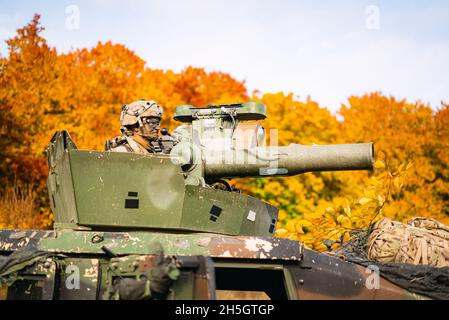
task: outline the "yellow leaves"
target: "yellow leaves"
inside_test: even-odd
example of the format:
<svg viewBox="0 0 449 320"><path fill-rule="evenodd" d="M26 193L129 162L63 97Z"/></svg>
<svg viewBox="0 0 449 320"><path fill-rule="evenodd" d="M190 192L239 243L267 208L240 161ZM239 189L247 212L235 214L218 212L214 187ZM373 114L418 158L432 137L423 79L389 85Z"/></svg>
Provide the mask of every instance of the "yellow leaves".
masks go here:
<svg viewBox="0 0 449 320"><path fill-rule="evenodd" d="M325 251L336 248L346 241L351 240L350 232L355 230L366 229L373 223L379 220L383 215L384 206L390 195L391 190L391 186L400 181L399 188L403 187L402 180L406 175L407 168L410 169L409 165L405 164L392 173L391 171L382 172L380 171L368 181L365 188L361 193L362 196L353 201L346 198L338 198L333 206L323 206L320 210L305 212L302 217L288 220L285 226L281 226L280 232L276 232L276 236L292 239L297 239L303 242L309 247L318 251Z"/></svg>
<svg viewBox="0 0 449 320"><path fill-rule="evenodd" d="M348 205L343 208L346 215L350 217L351 217L352 214L351 207Z"/></svg>
<svg viewBox="0 0 449 320"><path fill-rule="evenodd" d="M323 218L323 214L320 212L308 212L304 214L304 219L311 221L314 220L319 220Z"/></svg>
<svg viewBox="0 0 449 320"><path fill-rule="evenodd" d="M295 232L299 234L303 234L305 233L302 227L304 226L299 222L295 224Z"/></svg>
<svg viewBox="0 0 449 320"><path fill-rule="evenodd" d="M284 211L286 210L280 210L278 216L278 221L280 221L284 220L287 216L286 212Z"/></svg>
<svg viewBox="0 0 449 320"><path fill-rule="evenodd" d="M285 227L287 230L287 231L291 232L291 233L296 231L296 227L295 222L294 220L289 220L291 221L288 221Z"/></svg>
<svg viewBox="0 0 449 320"><path fill-rule="evenodd" d="M266 184L264 190L267 193L275 195L282 191L283 188L282 188L281 184L277 181L273 181L271 182Z"/></svg>
<svg viewBox="0 0 449 320"><path fill-rule="evenodd" d="M383 204L386 200L383 196L379 194L378 196L378 200L380 204Z"/></svg>
<svg viewBox="0 0 449 320"><path fill-rule="evenodd" d="M295 232L298 234L305 234L309 232L313 224L310 221L302 219L295 219Z"/></svg>
<svg viewBox="0 0 449 320"><path fill-rule="evenodd" d="M376 160L378 161L375 161L374 165L373 165L375 169L382 169L386 168L386 166L384 162L380 160Z"/></svg>
<svg viewBox="0 0 449 320"><path fill-rule="evenodd" d="M364 197L360 199L359 199L358 203L362 205L363 205L371 201L373 201L373 199L372 198Z"/></svg>
<svg viewBox="0 0 449 320"><path fill-rule="evenodd" d="M408 162L404 170L406 172L413 166L413 162L411 161L409 162Z"/></svg>
<svg viewBox="0 0 449 320"><path fill-rule="evenodd" d="M313 226L312 222L311 222L307 220L301 220L301 224L304 232L307 233L309 230L310 232L311 227Z"/></svg>
<svg viewBox="0 0 449 320"><path fill-rule="evenodd" d="M322 243L317 243L316 246L315 244L313 249L316 251L318 251L322 252L327 251L327 249L326 245L325 245Z"/></svg>
<svg viewBox="0 0 449 320"><path fill-rule="evenodd" d="M335 213L335 209L332 207L327 207L325 210L326 213L331 214Z"/></svg>
<svg viewBox="0 0 449 320"><path fill-rule="evenodd" d="M337 221L340 225L342 223L343 219L347 219L347 217L346 216L341 214L342 215L340 215L337 217Z"/></svg>
<svg viewBox="0 0 449 320"><path fill-rule="evenodd" d="M345 228L350 229L352 225L352 223L349 217L343 215L339 215L337 218L337 221L341 227Z"/></svg>
<svg viewBox="0 0 449 320"><path fill-rule="evenodd" d="M276 229L275 234L278 237L286 237L284 236L288 235L289 231L288 230L283 228L278 228L280 229Z"/></svg>
<svg viewBox="0 0 449 320"><path fill-rule="evenodd" d="M402 163L398 168L393 174L394 175L402 175L406 174L407 171L413 166L413 162L410 162L406 163Z"/></svg>
<svg viewBox="0 0 449 320"><path fill-rule="evenodd" d="M376 195L376 190L377 188L373 185L374 186L369 186L363 191L364 197L365 198L372 199L376 198L377 194ZM383 184L383 182L381 182L381 187ZM379 181L378 179L377 181Z"/></svg>
<svg viewBox="0 0 449 320"><path fill-rule="evenodd" d="M393 185L394 185L396 189L400 189L402 185L399 177L395 177L393 180Z"/></svg>

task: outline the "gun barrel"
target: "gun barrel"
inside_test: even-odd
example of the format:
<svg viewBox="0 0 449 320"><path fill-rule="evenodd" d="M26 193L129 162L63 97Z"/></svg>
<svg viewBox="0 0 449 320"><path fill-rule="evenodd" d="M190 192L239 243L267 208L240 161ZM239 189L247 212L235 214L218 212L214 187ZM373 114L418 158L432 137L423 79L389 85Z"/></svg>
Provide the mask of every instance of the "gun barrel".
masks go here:
<svg viewBox="0 0 449 320"><path fill-rule="evenodd" d="M295 175L307 172L324 171L367 170L372 170L374 161L374 148L373 143L360 143L356 144L322 145L306 146L297 144L281 147L260 147L252 149L232 150L207 150L204 154L204 174L206 178L221 178L244 177L271 176L288 176Z"/></svg>

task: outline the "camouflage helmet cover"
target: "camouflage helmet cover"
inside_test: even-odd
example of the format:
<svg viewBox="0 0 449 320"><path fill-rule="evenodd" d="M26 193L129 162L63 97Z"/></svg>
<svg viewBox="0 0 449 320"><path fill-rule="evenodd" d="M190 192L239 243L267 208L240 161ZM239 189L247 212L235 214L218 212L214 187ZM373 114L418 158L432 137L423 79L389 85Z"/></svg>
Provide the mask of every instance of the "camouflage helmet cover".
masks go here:
<svg viewBox="0 0 449 320"><path fill-rule="evenodd" d="M122 130L127 126L138 124L140 128L142 126L142 122L141 118L146 117L156 117L160 119L162 118L163 109L155 101L143 100L139 100L123 106L120 119Z"/></svg>

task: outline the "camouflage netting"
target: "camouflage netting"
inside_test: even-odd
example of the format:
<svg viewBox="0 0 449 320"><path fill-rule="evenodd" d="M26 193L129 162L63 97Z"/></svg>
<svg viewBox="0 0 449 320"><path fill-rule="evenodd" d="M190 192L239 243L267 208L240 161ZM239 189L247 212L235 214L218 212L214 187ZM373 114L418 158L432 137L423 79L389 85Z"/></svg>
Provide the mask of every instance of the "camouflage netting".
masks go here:
<svg viewBox="0 0 449 320"><path fill-rule="evenodd" d="M13 283L16 280L15 273L33 264L37 261L53 254L51 253L42 251L34 250L19 250L13 252L7 256L0 255L0 287L3 283L9 285Z"/></svg>
<svg viewBox="0 0 449 320"><path fill-rule="evenodd" d="M382 263L368 258L367 249L369 234L368 230L363 230L353 233L356 237L345 244L334 253L343 256L345 260L365 266L376 265L379 269L380 275L384 278L401 287L409 291L435 299L449 299L449 267L444 267L440 268L424 265L416 265L400 263Z"/></svg>

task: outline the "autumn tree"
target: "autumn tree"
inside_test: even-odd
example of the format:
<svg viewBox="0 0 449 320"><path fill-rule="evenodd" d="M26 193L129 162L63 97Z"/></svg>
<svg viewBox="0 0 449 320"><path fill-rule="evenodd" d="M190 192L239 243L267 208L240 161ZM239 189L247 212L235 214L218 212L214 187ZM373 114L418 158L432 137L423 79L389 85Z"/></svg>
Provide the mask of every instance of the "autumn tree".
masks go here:
<svg viewBox="0 0 449 320"><path fill-rule="evenodd" d="M45 128L43 119L54 107L52 98L55 84L58 74L57 56L56 51L48 46L45 39L39 35L43 28L39 26L39 18L37 14L28 26L18 30L16 36L7 41L9 56L2 60L0 79L0 119L1 123L0 136L2 143L0 150L0 170L2 178L9 177L16 177L27 182L34 183L44 179L45 173L45 163L42 156L43 146L39 141Z"/></svg>
<svg viewBox="0 0 449 320"><path fill-rule="evenodd" d="M349 97L349 105L343 105L339 113L343 116L343 131L341 137L349 141L371 141L375 142L376 149L385 155L387 164L394 168L411 161L414 165L409 169L408 178L406 184L401 192L393 193L391 203L387 208L387 215L391 218L397 220L404 220L413 216L431 217L448 222L448 179L447 172L448 168L447 147L449 141L447 136L448 110L447 105L443 105L441 109L435 112L427 105L420 102L410 103L405 100L397 100L393 97L387 97L379 93L373 93L358 97Z"/></svg>

